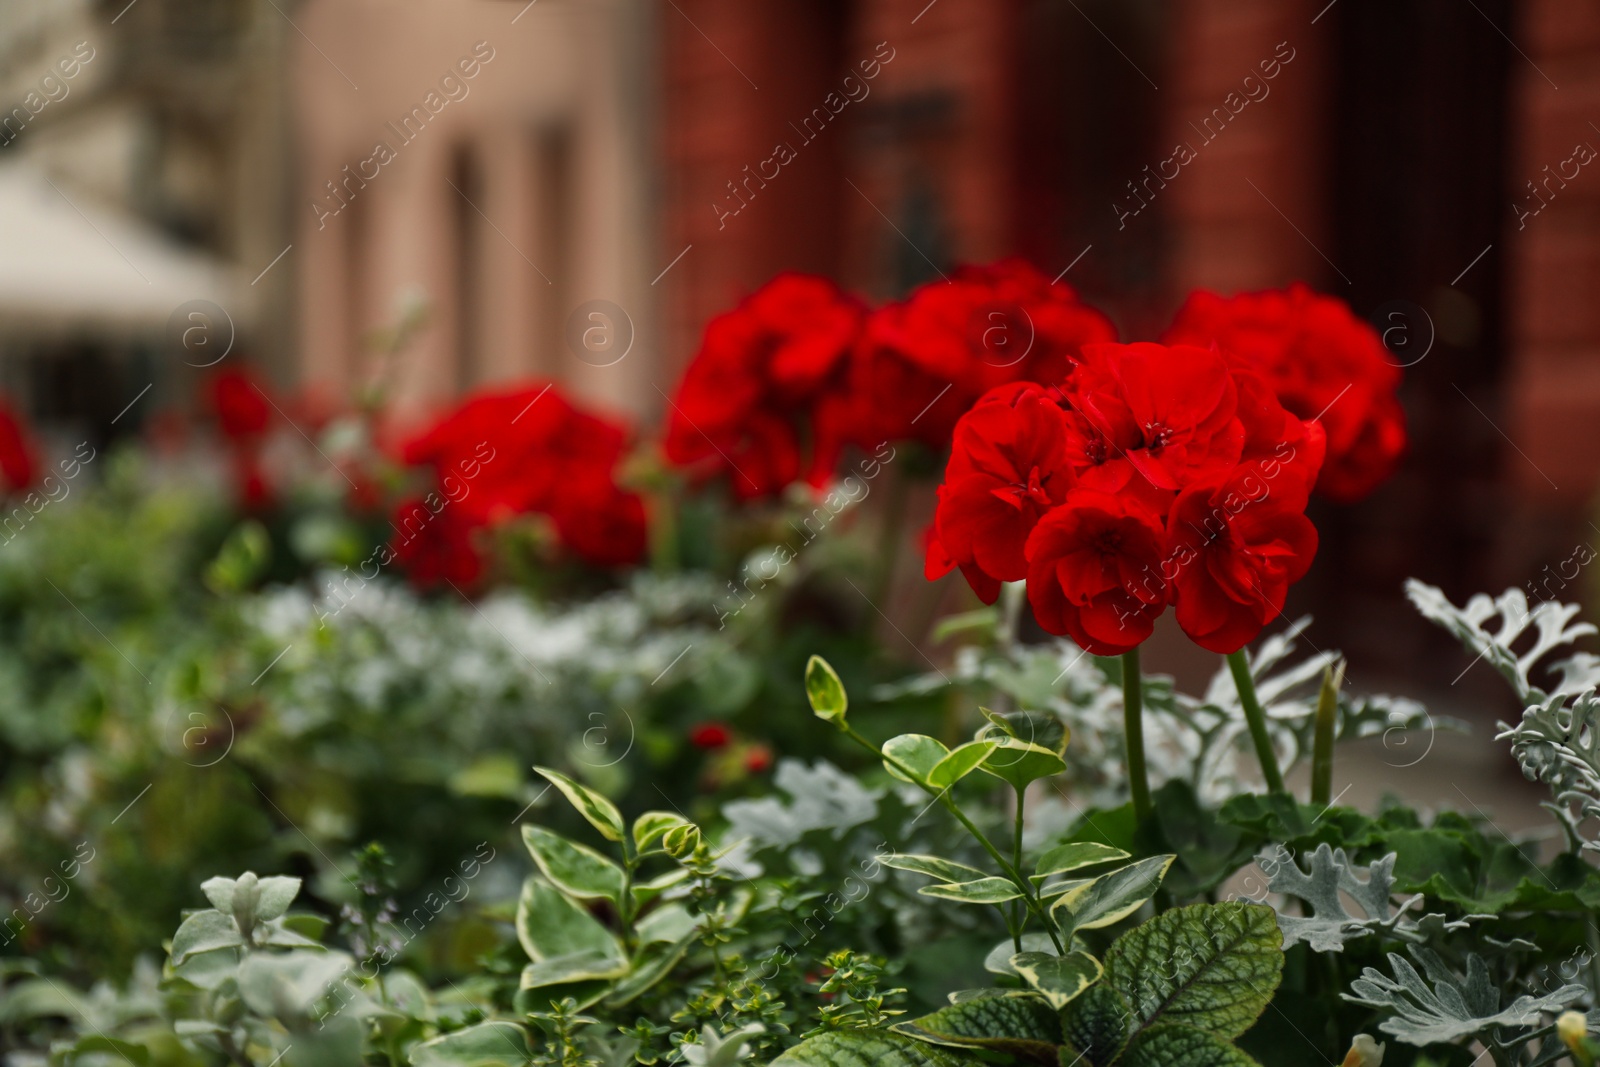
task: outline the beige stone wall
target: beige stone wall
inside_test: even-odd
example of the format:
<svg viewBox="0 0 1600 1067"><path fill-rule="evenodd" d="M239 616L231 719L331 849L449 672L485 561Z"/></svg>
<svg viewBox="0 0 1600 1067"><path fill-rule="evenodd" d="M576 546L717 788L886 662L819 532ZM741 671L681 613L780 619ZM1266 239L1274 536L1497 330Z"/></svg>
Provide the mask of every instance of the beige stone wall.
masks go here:
<svg viewBox="0 0 1600 1067"><path fill-rule="evenodd" d="M291 62L299 140L293 217L300 300L300 379L342 397L370 382L382 363L367 342L373 330L395 323L401 303L421 297L430 309L426 325L390 367L391 396L399 412L418 414L478 385L534 376L558 379L580 395L621 410L643 411L659 399L649 385L653 348L649 282L659 268L649 218L646 95L649 55L643 7L638 1L512 3L489 0L308 0L295 17L304 37ZM622 309L633 328L633 347L621 362L567 343L567 321L580 304L603 299Z"/></svg>

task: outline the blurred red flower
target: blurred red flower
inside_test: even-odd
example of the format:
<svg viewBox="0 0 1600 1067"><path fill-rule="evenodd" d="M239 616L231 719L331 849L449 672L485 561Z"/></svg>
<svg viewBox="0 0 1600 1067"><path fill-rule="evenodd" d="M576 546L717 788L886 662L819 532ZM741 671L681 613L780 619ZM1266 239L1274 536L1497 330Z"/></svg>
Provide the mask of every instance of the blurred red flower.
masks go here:
<svg viewBox="0 0 1600 1067"><path fill-rule="evenodd" d="M23 421L8 407L0 403L0 473L4 478L4 490L10 492L27 488L33 484L37 473L34 447Z"/></svg>
<svg viewBox="0 0 1600 1067"><path fill-rule="evenodd" d="M1204 290L1191 294L1165 335L1165 342L1217 346L1233 366L1256 371L1271 384L1283 406L1299 418L1320 420L1327 434L1327 460L1316 488L1319 493L1340 503L1362 499L1392 474L1407 449L1404 415L1395 396L1402 377L1375 329L1355 316L1344 302L1297 283L1287 289L1242 294L1228 298Z"/></svg>
<svg viewBox="0 0 1600 1067"><path fill-rule="evenodd" d="M642 499L615 484L616 469L626 454L630 433L625 425L575 407L553 384L476 395L400 448L404 462L432 468L436 489L424 498L435 524L448 513L450 527L436 535L427 550L465 546L473 558L461 568L476 577L484 564L460 531L489 526L523 513L548 515L563 546L579 559L597 566L619 566L635 562L646 551L646 518Z"/></svg>
<svg viewBox="0 0 1600 1067"><path fill-rule="evenodd" d="M755 774L763 773L771 768L773 761L773 753L767 745L757 743L750 746L744 755L743 766L748 773Z"/></svg>
<svg viewBox="0 0 1600 1067"><path fill-rule="evenodd" d="M398 534L391 546L395 558L399 560L413 583L424 588L443 583L469 588L478 581L484 571L484 562L474 542L474 534L480 527L463 511L445 507L433 510L426 498L409 498L397 506L392 523Z"/></svg>
<svg viewBox="0 0 1600 1067"><path fill-rule="evenodd" d="M957 269L948 279L919 287L907 300L877 309L868 321L852 366L852 386L870 442L858 437L858 443L874 444L885 439L915 439L941 450L949 440L956 421L990 388L1020 379L1059 386L1071 376L1085 344L1115 341L1116 331L1105 315L1081 302L1069 285L1053 283L1025 261L1013 259L987 266L968 266Z"/></svg>
<svg viewBox="0 0 1600 1067"><path fill-rule="evenodd" d="M737 307L712 319L668 409L665 455L675 464L694 467L709 476L727 474L731 492L741 500L775 494L802 475L818 486L825 483L836 467L853 412L845 388L846 358L859 333L866 313L864 305L825 278L784 272L744 299Z"/></svg>
<svg viewBox="0 0 1600 1067"><path fill-rule="evenodd" d="M708 722L699 724L692 728L689 734L689 740L692 745L700 749L713 750L723 748L731 741L732 733L725 724L718 722Z"/></svg>
<svg viewBox="0 0 1600 1067"><path fill-rule="evenodd" d="M271 404L264 390L250 374L240 369L228 369L215 374L209 381L208 400L222 433L231 440L238 441L259 437L267 430L272 413Z"/></svg>

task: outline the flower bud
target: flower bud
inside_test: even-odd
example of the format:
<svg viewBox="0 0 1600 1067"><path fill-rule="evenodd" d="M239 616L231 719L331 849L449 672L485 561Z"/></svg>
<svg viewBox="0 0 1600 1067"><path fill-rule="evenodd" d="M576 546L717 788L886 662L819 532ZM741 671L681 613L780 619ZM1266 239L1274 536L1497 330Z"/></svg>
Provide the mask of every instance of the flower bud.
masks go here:
<svg viewBox="0 0 1600 1067"><path fill-rule="evenodd" d="M1565 1045L1574 1052L1579 1052L1588 1032L1587 1020L1584 1014L1569 1010L1560 1015L1556 1021L1557 1034Z"/></svg>
<svg viewBox="0 0 1600 1067"><path fill-rule="evenodd" d="M1340 1067L1381 1067L1386 1045L1375 1041L1369 1034L1359 1034L1354 1039L1351 1047Z"/></svg>

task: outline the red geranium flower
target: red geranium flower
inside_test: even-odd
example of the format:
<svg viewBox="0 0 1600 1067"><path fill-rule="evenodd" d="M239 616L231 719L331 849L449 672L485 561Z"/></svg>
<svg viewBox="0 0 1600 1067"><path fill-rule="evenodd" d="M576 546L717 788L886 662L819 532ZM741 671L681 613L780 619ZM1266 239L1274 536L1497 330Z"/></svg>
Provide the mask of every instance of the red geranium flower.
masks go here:
<svg viewBox="0 0 1600 1067"><path fill-rule="evenodd" d="M257 438L266 431L272 414L270 402L262 387L246 372L236 369L227 369L213 376L209 383L209 401L224 435L235 441Z"/></svg>
<svg viewBox="0 0 1600 1067"><path fill-rule="evenodd" d="M637 561L647 546L643 500L615 484L616 469L626 453L629 436L627 426L576 408L552 385L475 395L401 449L405 462L432 467L437 488L429 497L441 517L448 512L454 527L437 538L439 549L465 545L472 558L461 563L462 572L479 573L483 564L460 531L490 526L520 514L547 514L563 546L585 562L600 566L619 566Z"/></svg>
<svg viewBox="0 0 1600 1067"><path fill-rule="evenodd" d="M439 506L440 498L431 494L431 498L415 498L402 502L396 510L392 523L398 534L390 547L414 584L424 588L442 583L453 583L461 588L476 585L484 570L483 560L474 542L475 531L479 528L465 512L450 505Z"/></svg>
<svg viewBox="0 0 1600 1067"><path fill-rule="evenodd" d="M1117 495L1081 488L1069 493L1064 504L1050 511L1039 521L1028 540L1028 596L1038 623L1048 632L1068 635L1086 651L1099 655L1119 655L1145 641L1167 602L1167 588L1160 571L1165 536L1160 517L1130 495Z"/></svg>
<svg viewBox="0 0 1600 1067"><path fill-rule="evenodd" d="M958 421L935 516L935 528L925 572L936 578L957 565L985 604L995 602L1000 581L1020 581L1028 575L1024 548L1038 517L1061 501L1076 480L1065 456L1066 418L1060 406L1042 387L1026 382L994 389Z"/></svg>
<svg viewBox="0 0 1600 1067"><path fill-rule="evenodd" d="M670 405L664 451L672 462L728 476L731 490L741 500L774 494L804 474L814 484L824 484L836 467L850 418L850 402L844 387L846 359L865 318L865 307L825 278L785 272L749 296L738 307L713 319Z"/></svg>
<svg viewBox="0 0 1600 1067"><path fill-rule="evenodd" d="M691 729L689 736L690 743L695 747L708 750L720 749L728 744L732 737L731 732L725 724L718 722L708 722L699 724Z"/></svg>
<svg viewBox="0 0 1600 1067"><path fill-rule="evenodd" d="M989 266L960 268L947 280L923 285L906 300L873 312L858 348L851 382L875 440L912 438L941 449L949 439L956 421L981 395L998 385L1023 380L1058 386L1071 375L1084 344L1115 341L1115 329L1105 315L1080 302L1070 286L1052 282L1025 261L1009 260Z"/></svg>
<svg viewBox="0 0 1600 1067"><path fill-rule="evenodd" d="M1327 460L1316 488L1323 495L1342 503L1361 499L1391 475L1406 450L1404 415L1394 395L1402 378L1375 330L1353 314L1345 303L1297 283L1287 289L1244 294L1228 298L1202 291L1191 294L1163 339L1170 343L1215 344L1234 366L1256 371L1269 381L1284 407L1301 419L1319 419L1327 432Z"/></svg>
<svg viewBox="0 0 1600 1067"><path fill-rule="evenodd" d="M23 423L8 407L0 404L0 475L4 476L5 491L15 491L27 488L33 484L36 474L35 450Z"/></svg>
<svg viewBox="0 0 1600 1067"><path fill-rule="evenodd" d="M1168 544L1164 567L1171 571L1172 594L1180 627L1200 646L1222 654L1233 653L1256 637L1265 625L1281 614L1289 585L1305 575L1318 543L1316 528L1303 514L1310 486L1304 467L1284 469L1269 479L1263 460L1244 464L1226 476L1188 489L1179 495L1168 519ZM1314 464L1307 464L1312 479L1317 472Z"/></svg>

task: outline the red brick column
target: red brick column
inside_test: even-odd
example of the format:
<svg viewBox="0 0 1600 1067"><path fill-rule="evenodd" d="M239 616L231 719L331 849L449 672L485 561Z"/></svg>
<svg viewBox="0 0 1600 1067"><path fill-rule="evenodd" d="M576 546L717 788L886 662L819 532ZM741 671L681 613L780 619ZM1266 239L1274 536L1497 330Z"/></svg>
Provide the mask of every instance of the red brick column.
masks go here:
<svg viewBox="0 0 1600 1067"><path fill-rule="evenodd" d="M1600 151L1600 134L1590 122L1600 123L1600 8L1554 0L1531 0L1519 8L1521 23L1510 31L1527 57L1513 57L1511 138L1504 246L1509 259L1511 425L1505 430L1527 459L1511 455L1507 461L1514 484L1530 499L1571 506L1588 505L1600 474L1600 236L1600 156L1581 166L1574 157L1579 146Z"/></svg>
<svg viewBox="0 0 1600 1067"><path fill-rule="evenodd" d="M1229 292L1275 286L1301 278L1335 293L1346 283L1317 250L1333 255L1327 235L1324 170L1320 149L1326 140L1323 107L1326 57L1333 29L1327 19L1313 25L1306 4L1275 0L1177 0L1172 4L1171 55L1160 91L1167 97L1169 151L1183 144L1195 155L1163 189L1157 186L1153 202L1165 209L1171 244L1168 275L1175 299L1196 286Z"/></svg>

